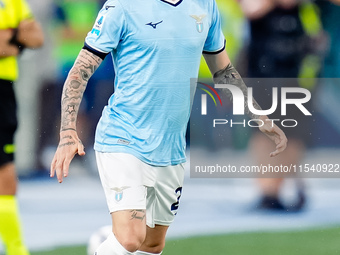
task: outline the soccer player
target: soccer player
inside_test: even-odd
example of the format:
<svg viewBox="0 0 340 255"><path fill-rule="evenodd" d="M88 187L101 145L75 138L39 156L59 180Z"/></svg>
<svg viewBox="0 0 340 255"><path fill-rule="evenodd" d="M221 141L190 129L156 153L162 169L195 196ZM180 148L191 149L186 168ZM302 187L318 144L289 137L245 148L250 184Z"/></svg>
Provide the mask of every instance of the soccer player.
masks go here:
<svg viewBox="0 0 340 255"><path fill-rule="evenodd" d="M76 124L79 105L88 80L108 53L112 54L116 74L115 83L115 92L110 98L97 127L95 145L98 169L112 219L112 234L97 248L96 255L121 254L160 254L164 248L166 232L177 212L183 184L185 155L185 133L190 111L191 100L194 89L190 87L190 78L197 77L202 51L216 83L234 84L246 92L246 87L241 78L230 62L225 50L225 40L221 30L219 13L214 0L123 0L108 0L99 13L93 28L85 40L85 44L68 76L64 85L62 100L62 115L59 144L51 165L51 178L56 174L59 183L69 174L69 165L75 154L84 155L85 151L77 133ZM271 127L267 121L260 129L276 143L276 149L270 156L275 156L286 148L286 136L277 126ZM251 116L256 119L266 119L266 116ZM259 109L257 103L253 101L254 106Z"/></svg>
<svg viewBox="0 0 340 255"><path fill-rule="evenodd" d="M6 249L7 255L26 255L28 252L23 243L21 234L19 218L15 195L16 193L17 179L15 171L14 158L14 134L17 126L16 109L16 103L13 85L18 76L17 57L24 48L35 48L40 47L43 43L43 35L41 27L33 18L32 14L24 0L12 1L14 0L0 0L0 119L1 117L0 126L0 235Z"/></svg>

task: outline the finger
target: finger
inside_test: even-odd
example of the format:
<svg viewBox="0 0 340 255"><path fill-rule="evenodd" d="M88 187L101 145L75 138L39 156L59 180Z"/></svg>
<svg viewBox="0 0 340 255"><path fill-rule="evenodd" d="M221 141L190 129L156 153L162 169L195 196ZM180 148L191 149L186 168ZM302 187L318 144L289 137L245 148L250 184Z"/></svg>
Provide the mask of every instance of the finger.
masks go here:
<svg viewBox="0 0 340 255"><path fill-rule="evenodd" d="M282 130L277 128L278 129L273 130L274 140L274 141L277 146L276 146L277 148L285 145L287 141L287 139L283 131Z"/></svg>
<svg viewBox="0 0 340 255"><path fill-rule="evenodd" d="M279 132L279 139L278 143L277 148L279 147L279 148L283 147L281 148L285 149L287 145L287 138L283 132L284 131L279 130L282 132Z"/></svg>
<svg viewBox="0 0 340 255"><path fill-rule="evenodd" d="M85 149L81 141L79 139L78 148L78 153L80 156L84 156L85 154Z"/></svg>
<svg viewBox="0 0 340 255"><path fill-rule="evenodd" d="M278 155L280 152L278 150L274 150L276 151L270 153L270 157L274 157Z"/></svg>
<svg viewBox="0 0 340 255"><path fill-rule="evenodd" d="M64 177L67 177L69 173L69 168L71 161L73 157L69 159L65 159L64 163L63 164L63 173Z"/></svg>
<svg viewBox="0 0 340 255"><path fill-rule="evenodd" d="M286 147L286 142L285 135L283 140L280 136L280 134L276 134L274 138L274 139L276 146L276 150L270 153L270 157L274 157L281 153Z"/></svg>
<svg viewBox="0 0 340 255"><path fill-rule="evenodd" d="M276 149L276 150L270 153L270 157L274 157L281 153L283 150L284 149Z"/></svg>
<svg viewBox="0 0 340 255"><path fill-rule="evenodd" d="M63 162L61 161L57 161L56 168L56 172L57 178L59 183L62 183L63 179Z"/></svg>
<svg viewBox="0 0 340 255"><path fill-rule="evenodd" d="M286 148L287 144L287 139L281 139L281 142L280 140L276 147L276 149L280 149L284 150Z"/></svg>
<svg viewBox="0 0 340 255"><path fill-rule="evenodd" d="M274 152L270 153L270 157L274 157L276 156L285 150L286 146L286 139L282 139L284 140L281 140L279 144L276 146L276 150Z"/></svg>
<svg viewBox="0 0 340 255"><path fill-rule="evenodd" d="M55 170L56 164L57 161L55 155L54 157L51 164L50 171L50 177L54 177Z"/></svg>

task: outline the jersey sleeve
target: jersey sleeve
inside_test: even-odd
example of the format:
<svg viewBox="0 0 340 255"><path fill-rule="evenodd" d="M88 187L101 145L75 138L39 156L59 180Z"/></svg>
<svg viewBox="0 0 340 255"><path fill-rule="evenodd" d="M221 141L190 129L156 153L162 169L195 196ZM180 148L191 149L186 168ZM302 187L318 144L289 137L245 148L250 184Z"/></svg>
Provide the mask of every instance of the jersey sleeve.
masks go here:
<svg viewBox="0 0 340 255"><path fill-rule="evenodd" d="M122 38L125 30L125 14L122 6L118 0L108 0L105 4L99 13L92 29L88 34L85 40L85 47L102 54L108 54L113 50L117 48L119 42Z"/></svg>
<svg viewBox="0 0 340 255"><path fill-rule="evenodd" d="M212 20L208 35L204 45L203 52L205 54L215 54L219 53L225 49L225 38L222 31L221 24L221 17L216 3L215 0L212 0Z"/></svg>

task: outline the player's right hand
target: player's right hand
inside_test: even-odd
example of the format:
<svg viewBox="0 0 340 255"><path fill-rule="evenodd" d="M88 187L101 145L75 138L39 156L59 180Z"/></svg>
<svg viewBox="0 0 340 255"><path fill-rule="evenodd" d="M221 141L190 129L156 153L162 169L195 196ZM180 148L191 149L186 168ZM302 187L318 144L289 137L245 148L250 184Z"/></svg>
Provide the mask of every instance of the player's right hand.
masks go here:
<svg viewBox="0 0 340 255"><path fill-rule="evenodd" d="M276 125L269 121L266 120L270 119L266 116L260 116L261 121L262 120L264 124L260 127L259 128L262 133L263 133L270 139L274 142L276 146L274 151L270 153L270 157L274 157L276 156L285 150L287 146L287 138L284 132Z"/></svg>
<svg viewBox="0 0 340 255"><path fill-rule="evenodd" d="M56 174L59 183L63 182L63 177L67 177L69 172L69 167L72 160L76 154L83 156L85 155L84 147L81 141L78 137L77 132L73 130L68 130L60 132L60 141L58 147L51 164L50 173L50 177L52 177Z"/></svg>

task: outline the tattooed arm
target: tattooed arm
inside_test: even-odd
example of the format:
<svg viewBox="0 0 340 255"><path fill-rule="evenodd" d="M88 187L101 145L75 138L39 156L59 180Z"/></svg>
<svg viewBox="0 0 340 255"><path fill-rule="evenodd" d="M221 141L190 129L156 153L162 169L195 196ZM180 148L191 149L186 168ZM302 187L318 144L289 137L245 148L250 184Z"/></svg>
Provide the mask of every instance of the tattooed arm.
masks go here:
<svg viewBox="0 0 340 255"><path fill-rule="evenodd" d="M244 96L244 108L247 115L252 119L258 119L262 117L258 115L257 115L250 111L249 107L248 106L248 88L243 81L243 80L240 75L231 63L229 63L225 68L220 70L214 74L214 83L217 84L227 84L234 85L241 89L242 92ZM228 89L221 89L222 92L227 95L227 96L231 101L233 100L233 96L230 90ZM255 109L259 110L263 110L262 109L259 105L254 98L251 99L252 103Z"/></svg>
<svg viewBox="0 0 340 255"><path fill-rule="evenodd" d="M259 116L254 114L249 110L248 105L248 91L246 85L237 71L231 63L226 51L217 54L209 55L204 55L205 59L214 78L214 84L227 84L234 85L241 89L243 93L245 98L244 103L245 111L251 119L257 119L261 120L264 124L259 127L260 131L269 137L276 145L276 150L270 153L271 157L275 156L282 152L286 148L287 144L287 139L283 131L277 126L270 121L268 121L268 116ZM234 100L231 93L228 89L221 89L221 91L227 95L230 100ZM255 109L260 110L262 109L255 100L256 99L252 98L252 102Z"/></svg>
<svg viewBox="0 0 340 255"><path fill-rule="evenodd" d="M61 115L60 140L57 150L52 161L50 173L51 178L56 173L59 182L62 183L63 177L67 177L71 161L76 154L85 155L84 147L77 134L76 129L76 122L80 104L89 79L98 67L102 61L102 59L86 50L82 49L77 58L74 65L70 71L63 88L61 106L62 110Z"/></svg>

